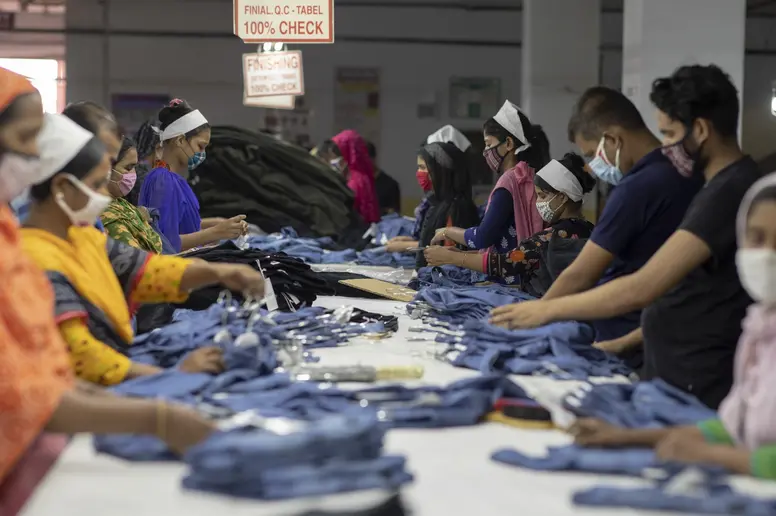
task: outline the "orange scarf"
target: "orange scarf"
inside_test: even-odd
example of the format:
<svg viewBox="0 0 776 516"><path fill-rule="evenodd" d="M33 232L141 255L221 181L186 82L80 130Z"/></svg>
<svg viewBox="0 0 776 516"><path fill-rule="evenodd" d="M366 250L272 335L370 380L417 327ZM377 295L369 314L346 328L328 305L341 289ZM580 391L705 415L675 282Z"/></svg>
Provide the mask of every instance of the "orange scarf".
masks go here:
<svg viewBox="0 0 776 516"><path fill-rule="evenodd" d="M0 112L2 112L12 104L15 99L22 95L37 92L37 90L30 82L27 78L4 68L0 68Z"/></svg>
<svg viewBox="0 0 776 516"><path fill-rule="evenodd" d="M4 369L0 377L0 480L6 477L11 469L40 433L59 404L61 396L72 387L73 380L71 367L65 345L54 321L54 300L51 286L44 275L23 253L16 221L8 207L0 204L0 326L0 351Z"/></svg>

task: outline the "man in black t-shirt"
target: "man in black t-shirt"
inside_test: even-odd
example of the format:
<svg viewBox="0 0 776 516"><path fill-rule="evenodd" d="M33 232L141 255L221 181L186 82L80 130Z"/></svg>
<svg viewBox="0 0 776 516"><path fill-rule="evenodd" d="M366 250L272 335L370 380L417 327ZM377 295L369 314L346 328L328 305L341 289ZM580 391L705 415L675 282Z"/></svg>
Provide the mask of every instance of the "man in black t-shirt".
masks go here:
<svg viewBox="0 0 776 516"><path fill-rule="evenodd" d="M376 148L372 142L367 142L367 149L370 157L374 165L375 175L375 188L382 215L393 213L401 213L401 193L399 183L384 171L378 167Z"/></svg>
<svg viewBox="0 0 776 516"><path fill-rule="evenodd" d="M752 301L741 287L735 265L736 242L735 227L737 210L745 193L761 175L752 158L743 155L737 140L739 102L736 89L727 75L718 66L694 66L679 67L672 76L655 80L650 99L657 108L658 123L663 142L663 153L688 180L700 173L705 179L705 186L692 202L679 228L639 271L585 293L549 301L522 303L494 319L511 327L531 327L562 319L589 320L611 317L643 308L642 327L645 349L645 378L659 377L671 384L695 395L710 407L716 408L727 394L732 383L734 355L746 309Z"/></svg>

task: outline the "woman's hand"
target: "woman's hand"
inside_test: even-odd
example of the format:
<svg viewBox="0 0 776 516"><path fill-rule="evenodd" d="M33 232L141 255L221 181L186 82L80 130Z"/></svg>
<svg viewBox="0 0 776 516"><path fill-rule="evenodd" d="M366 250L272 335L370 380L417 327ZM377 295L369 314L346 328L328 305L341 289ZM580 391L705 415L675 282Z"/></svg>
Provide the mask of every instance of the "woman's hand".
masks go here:
<svg viewBox="0 0 776 516"><path fill-rule="evenodd" d="M241 264L222 264L210 264L211 267L215 268L218 283L232 291L244 293L244 295L259 299L263 298L264 294L264 278L260 273L250 266Z"/></svg>
<svg viewBox="0 0 776 516"><path fill-rule="evenodd" d="M619 338L607 341L597 342L593 343L593 347L606 352L614 355L618 355L626 351L631 347L628 341Z"/></svg>
<svg viewBox="0 0 776 516"><path fill-rule="evenodd" d="M445 242L446 236L445 234L447 229L448 228L439 228L441 229L437 229L435 234L430 243L430 245L434 245Z"/></svg>
<svg viewBox="0 0 776 516"><path fill-rule="evenodd" d="M171 404L166 406L162 412L156 417L164 417L165 421L157 421L157 430L164 428L164 435L159 435L176 454L182 455L192 447L203 441L217 430L215 424L209 421L194 411L186 407Z"/></svg>
<svg viewBox="0 0 776 516"><path fill-rule="evenodd" d="M201 373L220 374L225 368L223 360L223 354L220 348L212 347L204 347L195 350L188 354L182 361L179 366L180 371L190 373Z"/></svg>
<svg viewBox="0 0 776 516"><path fill-rule="evenodd" d="M617 447L626 444L623 435L627 430L607 423L597 419L587 418L576 421L568 431L574 438L575 444L586 447Z"/></svg>
<svg viewBox="0 0 776 516"><path fill-rule="evenodd" d="M453 264L452 258L455 257L449 249L439 246L435 246L431 247L427 247L424 251L424 256L429 266L439 266L447 264Z"/></svg>
<svg viewBox="0 0 776 516"><path fill-rule="evenodd" d="M548 314L547 307L548 301L535 300L537 301L525 301L495 308L491 313L490 323L507 329L528 328L533 328L545 325L552 321L551 317Z"/></svg>
<svg viewBox="0 0 776 516"><path fill-rule="evenodd" d="M657 457L664 461L673 461L692 464L704 463L709 462L710 457L714 454L710 453L714 446L706 443L698 432L691 432L680 430L671 432L657 444L655 449Z"/></svg>
<svg viewBox="0 0 776 516"><path fill-rule="evenodd" d="M247 233L248 225L245 221L246 217L245 215L240 215L220 221L210 228L216 240L226 240L235 239Z"/></svg>
<svg viewBox="0 0 776 516"><path fill-rule="evenodd" d="M391 253L402 252L407 252L407 250L413 248L418 247L418 242L410 238L404 237L398 237L390 240L386 245L386 251ZM401 238L401 240L397 239Z"/></svg>

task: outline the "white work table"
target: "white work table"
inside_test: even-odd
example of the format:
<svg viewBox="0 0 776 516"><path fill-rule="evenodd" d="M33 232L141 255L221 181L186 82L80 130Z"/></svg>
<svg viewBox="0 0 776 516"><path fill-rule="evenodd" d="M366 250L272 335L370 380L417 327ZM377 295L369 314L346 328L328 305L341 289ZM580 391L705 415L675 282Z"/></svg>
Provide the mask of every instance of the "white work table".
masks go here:
<svg viewBox="0 0 776 516"><path fill-rule="evenodd" d="M405 454L416 480L404 488L405 500L418 516L447 516L461 514L551 516L608 514L622 516L654 513L644 511L588 509L572 506L571 493L605 482L611 485L638 485L640 480L583 474L530 471L498 464L490 460L491 452L503 447L513 447L525 453L542 455L547 446L568 444L570 438L562 432L527 430L489 423L467 428L432 430L393 430L388 433L386 447L389 452ZM365 496L357 494L341 495L335 498L298 500L280 503L242 500L183 490L180 485L186 467L179 463L130 463L94 453L90 436L81 436L73 440L22 512L23 516L143 516L147 515L184 516L210 516L216 514L232 516L278 516ZM350 346L315 351L322 357L322 363L328 364L423 365L426 371L424 383L445 384L477 374L473 371L458 369L437 360L427 350L429 343L407 341L408 327L419 324L401 315L399 332L391 338L380 341L357 341ZM319 299L318 305L333 308L344 305L353 305L366 310L386 314L404 314L402 303L333 297ZM544 378L512 377L526 388L543 386L559 392L574 387L577 382L560 382ZM776 497L776 483L765 483L747 479L736 479L736 485L749 492Z"/></svg>

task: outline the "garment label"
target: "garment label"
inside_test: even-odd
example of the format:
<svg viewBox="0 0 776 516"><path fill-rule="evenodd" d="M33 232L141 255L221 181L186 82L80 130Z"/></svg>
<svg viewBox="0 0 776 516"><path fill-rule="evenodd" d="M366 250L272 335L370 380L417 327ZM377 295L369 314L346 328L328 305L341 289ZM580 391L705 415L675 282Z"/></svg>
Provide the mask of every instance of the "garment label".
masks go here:
<svg viewBox="0 0 776 516"><path fill-rule="evenodd" d="M268 311L272 312L277 311L279 307L274 289L270 279L266 277L266 276L259 260L257 258L256 264L260 273L264 279L264 296L261 302L262 305L266 305Z"/></svg>
<svg viewBox="0 0 776 516"><path fill-rule="evenodd" d="M234 8L233 14L234 34L247 43L334 43L334 0L233 0Z"/></svg>

